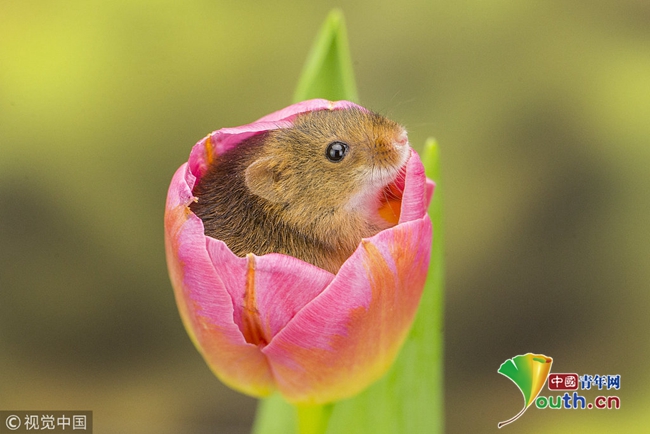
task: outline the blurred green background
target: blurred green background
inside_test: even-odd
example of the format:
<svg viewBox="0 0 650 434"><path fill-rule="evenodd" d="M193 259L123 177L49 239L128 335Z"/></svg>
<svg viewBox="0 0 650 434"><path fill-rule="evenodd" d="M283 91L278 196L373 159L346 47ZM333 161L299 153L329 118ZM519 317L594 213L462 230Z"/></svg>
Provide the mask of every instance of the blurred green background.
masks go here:
<svg viewBox="0 0 650 434"><path fill-rule="evenodd" d="M496 423L517 414L523 402L517 387L496 372L505 359L531 351L554 357L553 372L622 375L620 411L531 410L503 432L649 432L650 292L650 3L645 0L458 1L374 1L343 5L362 104L406 124L416 150L433 134L442 148L446 214L447 268L446 317L446 412L448 433L497 432ZM168 183L196 141L217 128L244 124L289 104L310 45L333 2L174 1L3 1L0 11L0 410L93 409L96 433L248 433L254 416L255 400L230 391L211 374L182 328L166 272L163 242L163 210Z"/></svg>

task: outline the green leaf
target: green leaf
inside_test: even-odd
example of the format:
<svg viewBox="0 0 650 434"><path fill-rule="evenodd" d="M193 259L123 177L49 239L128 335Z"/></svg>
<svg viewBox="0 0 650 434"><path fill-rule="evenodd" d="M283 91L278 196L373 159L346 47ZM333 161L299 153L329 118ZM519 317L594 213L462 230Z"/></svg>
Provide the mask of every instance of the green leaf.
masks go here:
<svg viewBox="0 0 650 434"><path fill-rule="evenodd" d="M334 101L339 100L346 100L358 102L358 97L343 14L339 9L335 9L330 12L313 45L310 52L294 95L294 102L317 98L321 98Z"/></svg>

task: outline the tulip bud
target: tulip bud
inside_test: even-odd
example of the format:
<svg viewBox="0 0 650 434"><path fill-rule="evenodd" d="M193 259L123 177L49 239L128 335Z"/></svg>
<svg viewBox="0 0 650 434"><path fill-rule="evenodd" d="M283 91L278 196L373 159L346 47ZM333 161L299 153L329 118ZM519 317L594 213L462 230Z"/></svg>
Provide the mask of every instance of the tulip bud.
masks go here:
<svg viewBox="0 0 650 434"><path fill-rule="evenodd" d="M215 131L194 145L188 161L177 170L170 185L165 209L165 237L168 268L180 314L187 332L213 372L226 384L243 393L260 397L278 390L290 403L321 404L349 397L361 391L384 374L393 362L412 324L424 284L429 263L432 233L431 222L426 212L434 184L426 178L419 156L412 149L405 165L405 176L389 185L390 198L378 211L380 216L397 215L392 226L362 240L335 274L291 256L275 253L239 257L232 252L225 242L206 235L203 221L189 208L195 201L194 188L216 158L258 134L291 126L297 115L319 110L338 110L353 107L365 110L347 101L310 100L295 104L248 125ZM404 136L402 145L408 146Z"/></svg>

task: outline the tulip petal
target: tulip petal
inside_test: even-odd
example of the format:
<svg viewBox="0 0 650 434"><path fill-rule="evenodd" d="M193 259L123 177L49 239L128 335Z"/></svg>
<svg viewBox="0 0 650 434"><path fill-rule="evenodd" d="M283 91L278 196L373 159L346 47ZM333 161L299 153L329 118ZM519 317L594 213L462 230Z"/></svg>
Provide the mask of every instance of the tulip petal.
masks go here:
<svg viewBox="0 0 650 434"><path fill-rule="evenodd" d="M240 258L233 254L222 241L207 237L207 249L214 267L219 269L220 276L231 297L234 308L234 321L239 327L249 343L264 346L308 303L321 293L333 279L334 275L324 270L289 256L278 254L271 254L260 256L250 254L245 258ZM257 331L250 329L252 323L256 323Z"/></svg>
<svg viewBox="0 0 650 434"><path fill-rule="evenodd" d="M188 206L192 199L191 190L186 180L193 178L186 163L177 171L172 180L166 208L165 219L167 259L176 299L184 325L193 342L215 374L225 383L245 393L261 396L269 394L274 389L272 376L266 359L255 345L248 344L233 319L233 306L231 298L209 257L206 248L206 238L201 220L189 211Z"/></svg>
<svg viewBox="0 0 650 434"><path fill-rule="evenodd" d="M297 114L307 112L327 109L332 110L345 109L354 107L355 108L366 111L366 109L352 102L343 100L339 101L331 101L323 99L312 99L297 103L285 108L260 118L257 122L271 122L293 120Z"/></svg>
<svg viewBox="0 0 650 434"><path fill-rule="evenodd" d="M426 276L430 252L430 243L421 241L431 239L431 224L427 215L418 219L393 227L365 240L339 271L331 285L301 311L273 340L263 351L268 357L278 388L288 401L314 404L333 401L353 395L381 376L394 360L414 318Z"/></svg>
<svg viewBox="0 0 650 434"><path fill-rule="evenodd" d="M405 184L410 186L410 188L405 188L402 198L402 203L399 223L407 222L412 220L421 218L425 213L433 191L429 191L426 182L426 178L423 165L417 153L411 150L411 155L407 163L406 177Z"/></svg>
<svg viewBox="0 0 650 434"><path fill-rule="evenodd" d="M426 208L428 209L431 202L432 198L435 188L435 182L428 178L426 180L426 185L425 200Z"/></svg>

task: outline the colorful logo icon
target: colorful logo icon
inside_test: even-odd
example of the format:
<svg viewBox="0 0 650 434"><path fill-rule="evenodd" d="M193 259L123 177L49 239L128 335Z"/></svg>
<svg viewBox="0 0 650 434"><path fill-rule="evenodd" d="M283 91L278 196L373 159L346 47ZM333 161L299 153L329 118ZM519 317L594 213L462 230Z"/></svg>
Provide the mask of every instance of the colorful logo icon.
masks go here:
<svg viewBox="0 0 650 434"><path fill-rule="evenodd" d="M523 415L526 410L535 400L544 386L549 375L553 359L544 355L539 354L527 353L506 360L499 368L497 372L512 380L522 393L524 400L524 407L519 413L510 419L498 423L498 429L513 422Z"/></svg>
<svg viewBox="0 0 650 434"><path fill-rule="evenodd" d="M621 374L597 374L593 375L589 374L578 375L577 373L550 373L553 358L538 354L528 353L506 360L500 367L497 372L512 380L522 393L524 400L524 407L519 413L510 419L499 423L498 427L500 428L517 420L534 402L537 409L548 409L619 410L621 405L621 397L617 394L621 387ZM583 391L592 390L599 395L592 399L577 392L578 388ZM538 396L546 383L549 391L562 393L545 396Z"/></svg>

